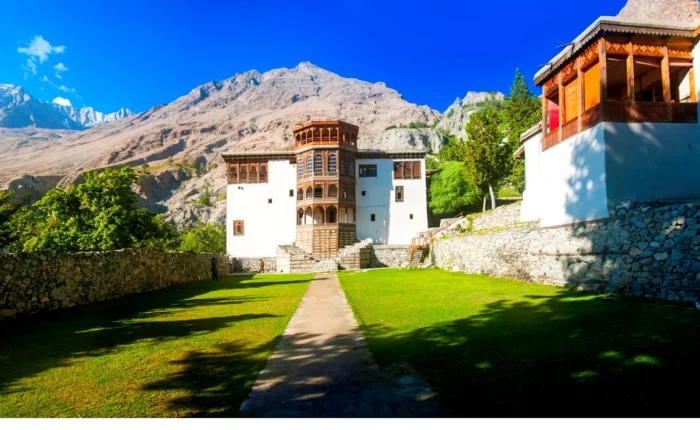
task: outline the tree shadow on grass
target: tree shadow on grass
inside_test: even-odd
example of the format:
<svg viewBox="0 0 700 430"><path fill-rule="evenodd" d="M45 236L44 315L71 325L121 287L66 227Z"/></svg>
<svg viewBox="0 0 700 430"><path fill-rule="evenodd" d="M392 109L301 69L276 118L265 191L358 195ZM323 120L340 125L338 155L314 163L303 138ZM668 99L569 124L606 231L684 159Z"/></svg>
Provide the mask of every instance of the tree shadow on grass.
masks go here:
<svg viewBox="0 0 700 430"><path fill-rule="evenodd" d="M105 355L119 347L142 341L149 341L155 344L163 340L183 338L215 332L238 322L264 318L279 318L271 313L257 313L182 320L148 320L193 308L223 305L233 305L266 299L265 295L212 298L195 298L200 295L221 290L257 287L256 282L241 283L253 277L222 277L222 281L217 283L201 281L89 305L18 318L0 323L0 396L21 391L14 383L53 368L71 366L71 359ZM243 369L241 376L230 375L236 381L243 381L247 378L255 365L260 366L260 358L255 356L270 346L261 346L259 350L246 350L244 345L235 346L237 353L231 358L226 355L235 347L222 345L220 353L191 353L184 361L202 359L200 374L214 368L222 368L227 361L233 373L237 367ZM270 285L262 281L260 287Z"/></svg>
<svg viewBox="0 0 700 430"><path fill-rule="evenodd" d="M380 367L405 360L419 371L440 396L441 414L445 416L484 417L673 417L698 416L699 392L694 389L700 382L697 364L700 360L700 313L691 309L672 309L665 304L606 299L600 296L564 291L555 296L533 297L543 300L535 303L499 301L489 304L484 311L471 317L423 328L407 333L397 333L382 325L363 326L369 345Z"/></svg>

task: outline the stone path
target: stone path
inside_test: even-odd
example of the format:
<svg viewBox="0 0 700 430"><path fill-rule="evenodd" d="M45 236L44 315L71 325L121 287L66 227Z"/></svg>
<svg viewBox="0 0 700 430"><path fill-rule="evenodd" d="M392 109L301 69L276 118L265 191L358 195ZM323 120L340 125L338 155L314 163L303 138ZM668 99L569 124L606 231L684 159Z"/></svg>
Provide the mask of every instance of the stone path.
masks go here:
<svg viewBox="0 0 700 430"><path fill-rule="evenodd" d="M274 352L255 384L248 398L240 408L245 415L261 417L402 417L435 416L437 409L437 400L422 380L410 371L407 366L398 365L387 371L380 371L375 364L346 299L335 274L318 274L311 283L299 307L291 320Z"/></svg>

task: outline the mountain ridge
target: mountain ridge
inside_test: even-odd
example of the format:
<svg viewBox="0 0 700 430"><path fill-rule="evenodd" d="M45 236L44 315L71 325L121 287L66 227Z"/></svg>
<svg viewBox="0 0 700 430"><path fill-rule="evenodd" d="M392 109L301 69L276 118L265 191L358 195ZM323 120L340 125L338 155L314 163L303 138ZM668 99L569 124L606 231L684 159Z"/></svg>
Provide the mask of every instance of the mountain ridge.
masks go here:
<svg viewBox="0 0 700 430"><path fill-rule="evenodd" d="M225 201L213 202L210 207L193 203L206 187L214 195L226 193L226 171L219 154L224 151L255 151L293 149L291 128L296 124L312 120L340 119L360 126L358 148L372 150L414 150L439 151L444 139L438 128L463 129L465 125L456 121L445 122L445 115L427 106L420 106L406 101L400 93L381 82L374 83L343 77L305 61L292 68L277 68L262 73L252 70L200 85L169 103L155 106L143 112L93 128L66 134L57 139L32 140L4 151L0 140L0 186L31 194L36 189L36 198L53 183L64 186L78 181L80 172L127 165L142 166L147 163L151 168L142 171L142 180L137 189L141 197L140 204L158 212L182 226L225 219ZM410 128L390 127L419 123L438 127Z"/></svg>

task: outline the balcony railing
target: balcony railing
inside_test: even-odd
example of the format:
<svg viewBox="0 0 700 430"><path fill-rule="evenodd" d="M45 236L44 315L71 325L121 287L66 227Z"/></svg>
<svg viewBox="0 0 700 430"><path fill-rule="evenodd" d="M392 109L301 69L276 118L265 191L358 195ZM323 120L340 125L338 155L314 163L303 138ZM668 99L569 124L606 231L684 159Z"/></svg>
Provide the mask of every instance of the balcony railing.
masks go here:
<svg viewBox="0 0 700 430"><path fill-rule="evenodd" d="M630 101L612 101L608 100L605 115L601 115L601 106L597 105L584 112L581 121L581 129L578 128L578 117L564 124L561 131L562 138L559 140L559 129L551 131L544 135L543 144L543 151L549 149L564 140L596 125L602 121L630 123L640 122L659 123L698 123L698 103L635 102L633 105Z"/></svg>

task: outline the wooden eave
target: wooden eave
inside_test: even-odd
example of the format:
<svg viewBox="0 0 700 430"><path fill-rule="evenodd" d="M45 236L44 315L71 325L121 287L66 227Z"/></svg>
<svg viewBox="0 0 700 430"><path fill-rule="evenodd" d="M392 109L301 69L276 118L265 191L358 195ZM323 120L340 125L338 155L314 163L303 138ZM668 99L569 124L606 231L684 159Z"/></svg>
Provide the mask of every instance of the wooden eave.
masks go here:
<svg viewBox="0 0 700 430"><path fill-rule="evenodd" d="M326 126L324 127L333 126L344 126L352 129L359 130L359 126L342 121L338 120L327 120L325 121L309 121L305 123L295 125L292 129L293 133L294 132L307 128L317 126Z"/></svg>
<svg viewBox="0 0 700 430"><path fill-rule="evenodd" d="M674 37L692 40L697 36L700 29L693 23L682 23L624 20L612 17L601 17L572 42L571 46L563 50L550 61L549 65L544 67L535 75L534 82L537 86L542 86L546 80L555 74L579 53L591 45L602 36L615 35L641 35L661 37Z"/></svg>
<svg viewBox="0 0 700 430"><path fill-rule="evenodd" d="M249 152L229 153L222 153L221 156L227 162L264 162L274 160L287 160L294 165L296 161L295 151L275 151L257 152L247 151Z"/></svg>
<svg viewBox="0 0 700 430"><path fill-rule="evenodd" d="M357 153L357 159L411 159L425 158L427 152L423 151L383 151L359 150Z"/></svg>

